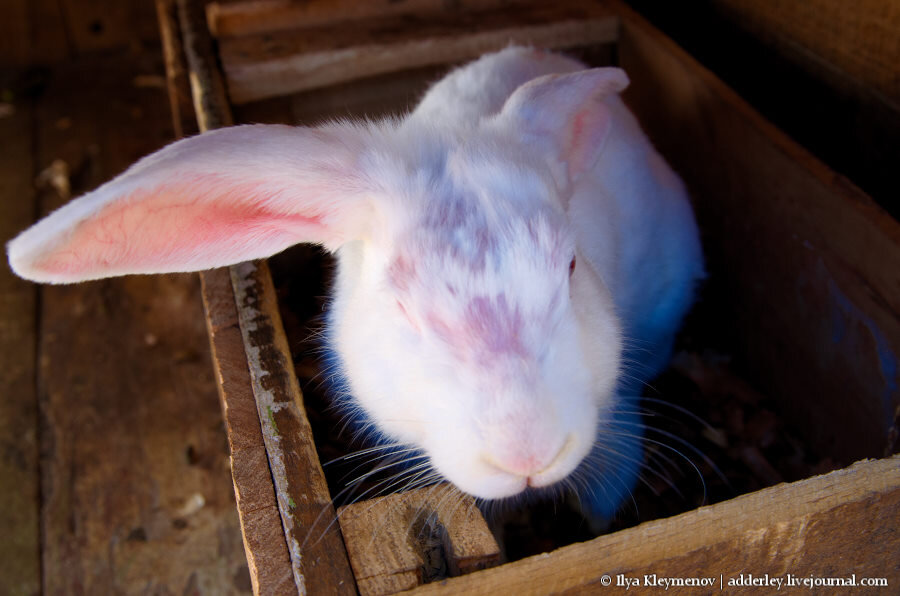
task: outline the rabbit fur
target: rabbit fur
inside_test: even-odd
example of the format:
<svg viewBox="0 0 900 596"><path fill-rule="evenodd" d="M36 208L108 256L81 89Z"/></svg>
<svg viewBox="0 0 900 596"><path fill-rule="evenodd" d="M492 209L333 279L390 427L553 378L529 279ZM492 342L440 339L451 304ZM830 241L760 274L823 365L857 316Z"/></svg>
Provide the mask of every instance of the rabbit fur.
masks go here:
<svg viewBox="0 0 900 596"><path fill-rule="evenodd" d="M316 243L337 254L338 266L326 331L336 370L349 396L346 407L370 423L384 439L420 449L434 469L465 492L486 499L513 497L562 485L575 488L588 514L610 517L634 484L641 466L641 425L636 402L641 386L664 366L703 269L698 232L684 186L652 146L619 96L629 80L618 68L589 69L569 57L515 45L460 67L432 86L417 107L403 118L371 122L333 122L313 128L272 125L233 126L179 141L143 159L120 176L57 210L7 244L10 265L22 277L45 283L68 283L126 274L201 270L266 257L297 243Z"/></svg>

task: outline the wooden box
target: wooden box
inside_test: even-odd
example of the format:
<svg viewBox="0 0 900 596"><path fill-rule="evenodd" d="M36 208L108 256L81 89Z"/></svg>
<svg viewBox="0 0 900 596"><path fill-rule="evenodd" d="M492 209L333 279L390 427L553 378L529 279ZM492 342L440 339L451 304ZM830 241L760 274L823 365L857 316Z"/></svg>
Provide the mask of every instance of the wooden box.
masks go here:
<svg viewBox="0 0 900 596"><path fill-rule="evenodd" d="M700 309L731 347L747 382L777 399L782 415L803 430L803 439L843 469L776 486L496 567L497 549L471 502L438 523L451 577L423 585L422 562L398 552L417 541L402 501L364 503L341 516L342 533L334 523L310 541L310 528L335 515L310 429L268 264L250 263L202 274L210 338L230 442L234 483L254 589L258 593L388 593L413 587L417 593L590 593L602 586L674 579L689 587L707 577L709 591L763 578L822 581L826 578L874 578L885 594L900 585L900 459L897 455L900 413L900 226L850 182L834 173L766 121L718 79L618 0L546 4L494 0L375 2L237 2L209 4L206 16L187 0L158 0L176 123L190 133L194 113L201 130L232 124L232 111L252 121L310 122L336 113L370 115L406 108L447 67L515 41L564 50L577 48L592 59L620 64L633 81L624 96L656 145L687 183L700 221L711 282ZM387 545L377 546L367 523L383 526ZM415 497L419 513L433 494Z"/></svg>

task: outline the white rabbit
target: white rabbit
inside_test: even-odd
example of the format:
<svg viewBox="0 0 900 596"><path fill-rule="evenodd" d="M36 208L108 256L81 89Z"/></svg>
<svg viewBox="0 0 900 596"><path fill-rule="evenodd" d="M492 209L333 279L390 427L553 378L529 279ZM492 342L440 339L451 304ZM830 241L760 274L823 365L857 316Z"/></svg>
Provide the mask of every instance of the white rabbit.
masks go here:
<svg viewBox="0 0 900 596"><path fill-rule="evenodd" d="M651 145L617 94L629 84L625 72L616 68L589 69L575 60L533 49L510 47L457 69L436 84L407 118L373 123L334 123L315 128L254 125L221 129L175 143L138 162L121 176L61 208L8 243L9 262L20 276L40 282L66 283L124 274L201 270L269 256L299 242L317 243L337 253L339 266L327 334L355 408L387 439L420 448L436 471L465 491L485 500L520 495L562 482L578 489L589 513L608 517L631 488L641 465L640 430L634 395L667 361L674 335L703 273L698 233L683 185Z"/></svg>

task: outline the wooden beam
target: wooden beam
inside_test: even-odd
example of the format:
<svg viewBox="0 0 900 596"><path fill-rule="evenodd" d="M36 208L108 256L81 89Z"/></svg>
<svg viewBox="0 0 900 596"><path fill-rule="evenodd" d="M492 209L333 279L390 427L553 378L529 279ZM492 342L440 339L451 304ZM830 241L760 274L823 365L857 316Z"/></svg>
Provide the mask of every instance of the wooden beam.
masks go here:
<svg viewBox="0 0 900 596"><path fill-rule="evenodd" d="M0 386L4 390L0 402L0 475L4 485L0 492L0 524L5 535L0 547L0 575L6 588L17 594L38 594L41 588L40 517L40 482L38 436L38 400L36 384L36 359L38 287L17 277L5 266L0 269ZM32 102L24 98L18 98L10 105L15 111L0 118L0 137L6 140L0 144L0 238L9 239L32 223L37 211L37 198L34 190L35 158L34 112Z"/></svg>
<svg viewBox="0 0 900 596"><path fill-rule="evenodd" d="M500 49L513 42L551 48L564 48L613 42L617 38L618 21L603 3L578 4L554 3L523 8L512 15L506 10L454 14L453 18L436 20L427 16L405 16L401 18L376 18L322 27L276 32L241 38L222 39L220 43L220 54L231 100L238 104L269 97L307 90L391 72L441 64L449 64L474 58L486 52Z"/></svg>
<svg viewBox="0 0 900 596"><path fill-rule="evenodd" d="M291 593L297 591L271 478L242 337L239 327L230 274L227 267L201 273L203 299L214 367L228 440L233 484L244 547L254 594L263 595Z"/></svg>
<svg viewBox="0 0 900 596"><path fill-rule="evenodd" d="M314 443L312 432L303 405L302 397L278 309L274 287L265 262L240 264L229 268L236 302L239 306L238 316L263 438L283 528L282 538L287 542L294 577L300 594L336 593L355 593L355 584L339 528L326 522L335 516L330 494Z"/></svg>
<svg viewBox="0 0 900 596"><path fill-rule="evenodd" d="M211 592L227 594L250 588L235 510L215 385L211 372L196 276L191 275L131 276L74 285L42 287L38 389L41 403L41 457L43 592L60 594L169 593L192 593L206 585ZM172 139L163 89L132 85L134 76L162 72L157 52L149 55L91 57L52 70L37 108L37 163L44 167L58 161L50 176L39 176L42 213L53 210L74 196L98 185Z"/></svg>
<svg viewBox="0 0 900 596"><path fill-rule="evenodd" d="M848 576L886 578L891 588L900 582L900 571L894 563L900 544L900 455L886 460L860 462L847 469L795 483L783 484L667 519L645 523L634 528L491 569L414 589L413 594L514 594L521 596L555 593L592 594L611 585L621 592L625 576L643 582L658 578L713 578L707 592L717 591L748 574L785 578L789 573L799 578Z"/></svg>
<svg viewBox="0 0 900 596"><path fill-rule="evenodd" d="M514 11L527 4L535 4L535 0L457 0L450 2L443 0L372 0L365 2L354 0L308 0L301 2L290 0L241 0L226 2L212 2L207 5L207 16L210 32L220 38L265 34L292 29L318 27L374 18L409 16L419 17L426 16L445 18L469 12L503 8Z"/></svg>
<svg viewBox="0 0 900 596"><path fill-rule="evenodd" d="M462 575L498 565L500 556L499 547L471 497L448 485L437 485L348 505L339 509L338 516L361 596L378 596L395 593L438 578Z"/></svg>
<svg viewBox="0 0 900 596"><path fill-rule="evenodd" d="M314 523L334 516L330 494L318 459L284 334L268 269L264 264L249 263L203 274L208 325L233 457L233 479L254 592L266 594L296 593L355 593L355 584L338 528L334 527L320 539L307 544L305 540ZM212 54L212 45L199 18L195 1L178 0L179 17L199 127L204 131L232 124L232 116Z"/></svg>

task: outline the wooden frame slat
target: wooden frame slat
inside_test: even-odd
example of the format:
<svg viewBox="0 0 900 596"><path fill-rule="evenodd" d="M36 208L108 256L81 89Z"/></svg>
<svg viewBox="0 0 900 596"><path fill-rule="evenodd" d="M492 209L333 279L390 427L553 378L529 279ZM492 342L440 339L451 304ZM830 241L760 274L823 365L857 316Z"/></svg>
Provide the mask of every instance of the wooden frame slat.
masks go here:
<svg viewBox="0 0 900 596"><path fill-rule="evenodd" d="M211 343L232 455L232 473L254 594L312 593L355 593L355 583L337 526L301 550L301 544L316 521L335 517L331 499L315 449L276 305L267 266L247 263L230 268L201 273ZM201 131L233 124L230 110L196 2L178 0L178 14L198 122Z"/></svg>
<svg viewBox="0 0 900 596"><path fill-rule="evenodd" d="M260 36L221 39L219 47L230 98L236 104L312 89L399 70L452 63L474 58L486 52L498 50L513 42L551 48L565 48L613 42L617 38L618 20L603 3L575 3L566 1L547 4L530 4L517 8L514 20L507 9L454 13L451 18L437 20L429 15L399 18L383 17L306 29L275 32Z"/></svg>
<svg viewBox="0 0 900 596"><path fill-rule="evenodd" d="M520 596L554 594L589 594L611 585L622 591L625 576L643 582L661 578L713 578L707 592L717 591L723 581L725 590L743 574L777 577L797 576L885 578L895 588L900 576L892 562L900 550L900 529L896 523L900 509L900 455L888 459L861 462L843 470L794 483L780 485L666 519L645 523L640 526L477 573L423 586L410 591L418 596L433 594L463 594L492 596L501 592ZM672 593L697 593L696 585Z"/></svg>
<svg viewBox="0 0 900 596"><path fill-rule="evenodd" d="M435 577L463 575L498 565L500 557L500 548L472 498L447 483L401 493L397 493L345 506L338 510L339 519L361 596L381 596L412 588Z"/></svg>

